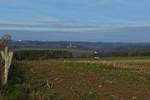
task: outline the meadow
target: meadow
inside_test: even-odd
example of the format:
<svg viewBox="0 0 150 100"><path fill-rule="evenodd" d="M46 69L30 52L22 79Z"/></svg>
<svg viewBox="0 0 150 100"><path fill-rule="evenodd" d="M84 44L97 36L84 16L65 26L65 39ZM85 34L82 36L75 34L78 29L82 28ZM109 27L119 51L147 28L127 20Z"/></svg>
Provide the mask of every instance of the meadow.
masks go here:
<svg viewBox="0 0 150 100"><path fill-rule="evenodd" d="M5 90L5 95L2 96L2 100L146 100L150 99L150 59L128 59L120 60L116 59L104 59L100 60L78 59L80 60L74 59L64 59L38 60L34 60L14 61L14 68L12 73L13 75L12 80L10 77L10 82ZM10 88L9 84L11 84Z"/></svg>

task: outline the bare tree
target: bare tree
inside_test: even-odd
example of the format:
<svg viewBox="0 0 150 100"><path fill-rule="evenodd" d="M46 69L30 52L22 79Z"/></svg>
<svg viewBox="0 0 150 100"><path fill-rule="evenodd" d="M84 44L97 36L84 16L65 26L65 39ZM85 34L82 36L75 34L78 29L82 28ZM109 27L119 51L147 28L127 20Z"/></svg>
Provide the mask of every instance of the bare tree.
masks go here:
<svg viewBox="0 0 150 100"><path fill-rule="evenodd" d="M8 46L11 40L11 36L8 32L6 35L5 33L3 37L2 35L1 42L2 44L6 46L7 45Z"/></svg>

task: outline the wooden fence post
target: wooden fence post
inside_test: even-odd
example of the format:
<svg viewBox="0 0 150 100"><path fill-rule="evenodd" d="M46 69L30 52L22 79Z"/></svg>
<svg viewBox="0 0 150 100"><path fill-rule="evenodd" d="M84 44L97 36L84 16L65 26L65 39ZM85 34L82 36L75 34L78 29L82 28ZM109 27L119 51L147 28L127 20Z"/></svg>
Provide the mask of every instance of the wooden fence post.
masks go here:
<svg viewBox="0 0 150 100"><path fill-rule="evenodd" d="M8 76L9 71L12 60L13 54L13 52L8 50L8 48L6 45L5 49L0 52L3 60L4 60L5 64L4 62L4 73L3 77L4 75L3 85L6 85L7 84Z"/></svg>
<svg viewBox="0 0 150 100"><path fill-rule="evenodd" d="M0 54L0 87L2 87L3 81L3 75L4 67L3 69L4 64L4 60L3 62L2 58ZM0 51L4 49L5 46L1 43L0 44Z"/></svg>

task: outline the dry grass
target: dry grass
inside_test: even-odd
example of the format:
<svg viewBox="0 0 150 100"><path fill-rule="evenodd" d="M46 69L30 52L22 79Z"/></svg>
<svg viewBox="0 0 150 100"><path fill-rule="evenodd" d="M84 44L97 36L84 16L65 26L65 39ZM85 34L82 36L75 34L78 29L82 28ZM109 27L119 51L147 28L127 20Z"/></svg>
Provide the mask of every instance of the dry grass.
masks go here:
<svg viewBox="0 0 150 100"><path fill-rule="evenodd" d="M115 61L83 61L74 60L76 61L70 60L50 60L38 61L34 60L36 61L23 61L17 62L20 66L25 72L26 80L25 85L26 83L26 88L29 89L29 100L132 100L133 98L137 98L137 100L148 100L150 97L150 74L149 76L150 71L149 64L150 66L150 61L146 60L122 61L121 60Z"/></svg>

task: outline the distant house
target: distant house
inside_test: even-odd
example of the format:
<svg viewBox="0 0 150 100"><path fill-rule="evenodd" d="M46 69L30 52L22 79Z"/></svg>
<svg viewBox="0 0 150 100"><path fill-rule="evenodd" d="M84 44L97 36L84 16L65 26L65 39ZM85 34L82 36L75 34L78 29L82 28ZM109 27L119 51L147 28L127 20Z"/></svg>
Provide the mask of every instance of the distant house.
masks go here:
<svg viewBox="0 0 150 100"><path fill-rule="evenodd" d="M22 40L18 40L18 42L22 42Z"/></svg>
<svg viewBox="0 0 150 100"><path fill-rule="evenodd" d="M98 53L98 51L94 51L94 54L97 55Z"/></svg>
<svg viewBox="0 0 150 100"><path fill-rule="evenodd" d="M94 59L100 59L99 54L99 52L98 51L94 51Z"/></svg>

